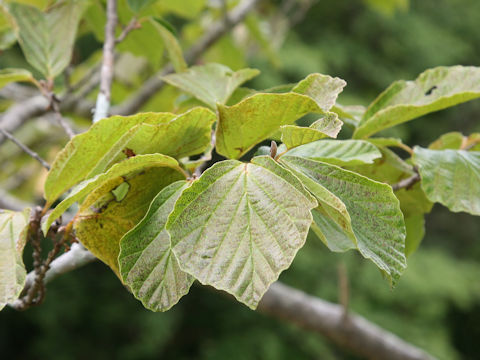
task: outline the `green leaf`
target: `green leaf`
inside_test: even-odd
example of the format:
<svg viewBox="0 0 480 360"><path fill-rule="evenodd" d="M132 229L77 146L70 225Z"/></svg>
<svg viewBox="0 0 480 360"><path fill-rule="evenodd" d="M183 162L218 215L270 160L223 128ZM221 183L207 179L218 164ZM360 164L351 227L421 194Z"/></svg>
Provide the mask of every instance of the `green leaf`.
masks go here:
<svg viewBox="0 0 480 360"><path fill-rule="evenodd" d="M366 140L378 147L395 147L400 148L411 154L411 150L407 145L403 144L402 140L397 138L385 138L373 137L375 138L370 138Z"/></svg>
<svg viewBox="0 0 480 360"><path fill-rule="evenodd" d="M285 125L281 127L281 141L290 149L305 144L328 137L336 138L344 122L342 122L335 113L326 113L326 115L313 123L308 127L303 127L292 125Z"/></svg>
<svg viewBox="0 0 480 360"><path fill-rule="evenodd" d="M287 147L289 149L305 144L306 144L328 137L324 133L315 129L308 127L304 127L293 125L285 125L281 127L281 140Z"/></svg>
<svg viewBox="0 0 480 360"><path fill-rule="evenodd" d="M420 244L425 234L425 220L423 214L408 215L410 216L405 215L406 236L405 245L405 255L408 257L416 251Z"/></svg>
<svg viewBox="0 0 480 360"><path fill-rule="evenodd" d="M194 278L181 270L177 260L172 251L170 236L165 227L169 215L173 210L175 203L182 192L187 186L186 181L178 181L164 188L153 200L147 213L140 223L123 237L120 242L120 252L119 257L120 273L124 282L132 291L136 298L140 300L145 307L153 311L166 311L176 304L183 295L187 294Z"/></svg>
<svg viewBox="0 0 480 360"><path fill-rule="evenodd" d="M349 105L347 106L336 103L331 109L331 111L337 113L338 116L348 124L356 128L363 117L366 110L365 106L359 105Z"/></svg>
<svg viewBox="0 0 480 360"><path fill-rule="evenodd" d="M172 13L185 18L190 19L198 18L201 12L205 7L207 3L207 0L184 1L172 0L161 0L156 2L153 7L158 10L156 11L163 12L168 14ZM131 1L137 1L133 0Z"/></svg>
<svg viewBox="0 0 480 360"><path fill-rule="evenodd" d="M422 187L429 199L433 202L439 202L454 212L464 211L474 215L480 215L480 152L469 152L462 150L430 150L415 146L414 151L413 162L418 166L420 175L422 180Z"/></svg>
<svg viewBox="0 0 480 360"><path fill-rule="evenodd" d="M0 88L4 87L6 85L11 82L28 82L33 81L33 79L32 75L29 71L22 69L11 68L7 68L5 69L1 69L0 72Z"/></svg>
<svg viewBox="0 0 480 360"><path fill-rule="evenodd" d="M175 118L175 115L170 113L145 113L127 117L115 116L101 120L90 127L88 131L73 137L63 150L58 153L52 165L45 183L44 190L47 202L52 203L63 193L71 187L83 180L103 172L111 160L110 151L115 148L119 151L123 150L123 144L127 142L127 137L133 136L137 128L135 126L142 123L153 124L165 123Z"/></svg>
<svg viewBox="0 0 480 360"><path fill-rule="evenodd" d="M316 202L303 187L297 178L280 166L271 158L264 156L255 158L248 164L233 160L219 162L204 172L201 177L182 193L167 223L167 229L170 233L174 252L182 269L192 275L201 282L229 292L241 302L254 309L271 283L275 281L283 270L289 267L298 250L303 246L312 220L310 210L316 206Z"/></svg>
<svg viewBox="0 0 480 360"><path fill-rule="evenodd" d="M370 164L376 159L381 157L382 155L378 149L373 145L366 141L360 140L320 140L300 146L288 151L286 155L307 158L330 163L342 166L347 165Z"/></svg>
<svg viewBox="0 0 480 360"><path fill-rule="evenodd" d="M356 237L358 249L364 257L372 260L386 275L394 286L406 267L406 261L404 253L406 231L402 213L398 201L389 185L377 182L360 175L333 165L304 158L289 156L283 156L280 161L285 164L297 174L307 188L314 194L321 205L326 202L330 202L331 193L337 197L345 206L351 218L351 226ZM329 197L319 196L318 186L312 187L312 181L330 192ZM310 181L303 181L306 177Z"/></svg>
<svg viewBox="0 0 480 360"><path fill-rule="evenodd" d="M369 107L354 134L354 138L365 138L382 130L419 117L429 113L443 109L480 97L480 68L474 67L452 66L454 67L439 67L425 71L414 81L396 81L378 97Z"/></svg>
<svg viewBox="0 0 480 360"><path fill-rule="evenodd" d="M312 98L324 112L328 111L334 106L339 93L341 93L346 85L345 81L339 78L332 78L331 76L314 73L316 74L311 74L297 84L292 90L292 92L306 95Z"/></svg>
<svg viewBox="0 0 480 360"><path fill-rule="evenodd" d="M14 18L17 26L17 37L28 62L48 79L52 79L63 71L68 65L70 61L77 28L83 12L88 2L79 0L62 1L56 5L49 8L47 12L42 12L38 8L18 3L13 3L9 4L9 11Z"/></svg>
<svg viewBox="0 0 480 360"><path fill-rule="evenodd" d="M205 108L196 108L178 116L168 113L143 113L128 117L114 116L97 122L85 133L75 136L56 157L45 183L45 198L50 204L68 189L79 182L101 173L112 164L125 159L131 153L137 155L141 154L158 153L178 158L193 155L203 152L210 145L211 127L216 118L214 113Z"/></svg>
<svg viewBox="0 0 480 360"><path fill-rule="evenodd" d="M21 212L16 212L4 210L0 211L0 310L7 304L17 299L24 287L26 276L26 272L22 257L23 251L27 238L27 230L29 219L30 209L26 209Z"/></svg>
<svg viewBox="0 0 480 360"><path fill-rule="evenodd" d="M439 139L430 144L428 148L432 150L437 150L452 149L456 150L460 149L465 137L459 132L451 132L442 135Z"/></svg>
<svg viewBox="0 0 480 360"><path fill-rule="evenodd" d="M74 225L77 237L88 250L105 263L119 276L118 255L120 250L119 243L124 234L135 226L146 214L151 202L162 189L173 182L186 179L183 174L169 167L152 167L130 176L118 177L105 182L88 195L82 204L76 216ZM129 184L128 193L118 202L113 191L126 182Z"/></svg>
<svg viewBox="0 0 480 360"><path fill-rule="evenodd" d="M382 155L380 158L374 160L373 164L364 164L352 166L347 166L346 169L360 174L374 180L387 183L391 185L398 182L403 179L412 176L414 172L413 166L402 159L392 151L390 149L383 147L379 147L378 149Z"/></svg>
<svg viewBox="0 0 480 360"><path fill-rule="evenodd" d="M127 3L129 7L133 12L137 13L141 11L143 9L157 1L158 0L127 0Z"/></svg>
<svg viewBox="0 0 480 360"><path fill-rule="evenodd" d="M181 48L174 33L170 30L171 26L163 20L157 19L151 19L151 22L160 34L162 38L166 48L169 55L170 60L174 68L177 73L187 71L188 67L183 57L182 49Z"/></svg>
<svg viewBox="0 0 480 360"><path fill-rule="evenodd" d="M294 93L287 93L285 94L257 94L247 98L233 106L218 106L219 118L216 131L217 147L217 152L229 158L239 158L251 149L255 145L273 135L283 125L293 124L296 120L308 113L313 112L323 112L312 99L306 96Z"/></svg>
<svg viewBox="0 0 480 360"><path fill-rule="evenodd" d="M331 251L338 252L344 252L348 250L356 248L356 239L353 233L354 232L346 231L334 218L330 209L330 214L324 210L320 206L312 211L313 221L311 228L317 236ZM348 223L350 228L352 224Z"/></svg>
<svg viewBox="0 0 480 360"><path fill-rule="evenodd" d="M147 60L155 70L161 65L165 48L164 46L162 37L155 27L153 21L143 21L140 28L131 31L123 41L117 45L115 49L121 51L130 53L136 56L140 56ZM98 16L98 9L94 9L95 16ZM90 22L93 21L92 17L87 15ZM102 29L102 36L103 34L103 26Z"/></svg>
<svg viewBox="0 0 480 360"><path fill-rule="evenodd" d="M167 75L163 77L166 82L197 98L212 108L215 108L217 103L221 104L225 104L236 88L245 82L260 74L258 70L249 68L240 70L235 72L223 65L212 63L206 65L190 67L187 72Z"/></svg>
<svg viewBox="0 0 480 360"><path fill-rule="evenodd" d="M86 180L74 187L67 197L59 204L55 208L50 214L47 219L42 225L42 229L45 235L53 222L59 217L74 203L81 200L92 191L105 182L117 177L124 176L133 172L139 171L145 168L156 167L169 167L178 171L182 172L176 160L170 157L160 154L151 154L147 155L140 155L132 157L113 165L109 170L96 176ZM124 194L115 194L118 202L125 195Z"/></svg>

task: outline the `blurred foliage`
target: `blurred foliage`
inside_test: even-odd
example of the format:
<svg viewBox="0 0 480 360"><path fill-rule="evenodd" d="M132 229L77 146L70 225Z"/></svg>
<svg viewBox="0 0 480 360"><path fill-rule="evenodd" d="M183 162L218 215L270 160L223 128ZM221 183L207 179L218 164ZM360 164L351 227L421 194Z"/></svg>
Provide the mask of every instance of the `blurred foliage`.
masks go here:
<svg viewBox="0 0 480 360"><path fill-rule="evenodd" d="M357 359L317 335L257 314L214 291L194 286L190 294L168 313L154 314L148 311L124 289L112 273L103 264L98 263L62 277L49 285L46 302L40 307L19 314L8 308L0 314L0 344L5 358L26 359L157 359ZM249 86L260 89L297 81L313 71L344 78L349 83L339 100L343 104L367 104L393 81L400 79L412 79L425 69L441 65L480 65L480 2L476 0L445 0L391 1L394 5L384 6L386 2L370 0L316 1L302 20L290 27L291 14L278 14L285 1L276 0L261 6L259 16L221 40L202 59L223 63L235 70L247 65L261 70L263 75L251 81ZM417 253L409 258L408 269L394 290L389 289L374 266L352 252L339 256L330 252L318 241L310 238L290 269L282 275L282 280L309 293L337 302L337 268L342 261L349 273L351 309L442 359L476 359L479 353L480 287L480 223L476 217L452 213L438 205L427 217L426 237ZM480 101L459 106L386 131L383 135L400 137L408 144L427 145L448 131L460 131L467 134L480 130ZM121 57L116 70L120 75L113 89L114 102L120 102L166 61L159 48L146 44L152 54L150 58L140 58L138 52ZM27 200L41 195L32 175L41 169L24 155L13 158L18 151L11 143L0 147L1 183L22 183L20 187L11 186L14 194ZM204 16L197 16L205 2L187 12L179 8L176 1L167 0L156 11L164 15L179 31L184 49L196 41L213 15L222 12L217 5ZM102 20L103 15L89 9L90 16L81 25L73 59L76 68L71 77L81 78L99 58L101 32L93 34L91 24ZM53 154L52 146L66 140L62 135L49 132L49 123L43 118L16 135L51 161ZM185 106L174 88L165 88L143 108L158 111ZM0 55L0 67L16 66L30 69L17 45ZM76 121L78 126L85 126L87 122ZM272 51L276 60L272 64Z"/></svg>

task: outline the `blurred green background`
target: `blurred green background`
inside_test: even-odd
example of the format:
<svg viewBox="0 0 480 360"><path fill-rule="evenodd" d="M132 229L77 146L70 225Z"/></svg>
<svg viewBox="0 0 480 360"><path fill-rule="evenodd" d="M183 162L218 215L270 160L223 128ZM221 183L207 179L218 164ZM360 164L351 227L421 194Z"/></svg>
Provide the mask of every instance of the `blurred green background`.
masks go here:
<svg viewBox="0 0 480 360"><path fill-rule="evenodd" d="M109 269L101 263L95 263L61 278L49 284L46 301L42 306L19 313L8 308L0 313L0 357L6 359L261 359L357 359L353 355L333 345L320 336L256 313L208 288L196 286L168 313L150 313L127 292ZM246 65L260 69L263 73L249 85L258 89L296 81L314 71L344 78L349 84L339 100L345 104L367 104L394 80L414 78L425 69L441 65L480 65L480 0L425 0L397 1L326 0L316 2L303 17L280 39L274 33L258 51L243 53L224 40L208 52L205 60L223 62L234 68ZM333 302L338 302L338 266L346 266L350 285L350 309L442 359L479 359L480 349L480 220L473 216L451 213L438 204L427 218L426 236L418 252L409 258L408 269L393 292L373 264L352 252L338 255L330 252L313 237L299 253L291 268L282 274L281 281ZM475 101L393 128L387 134L400 137L409 145L426 145L447 131L460 131L466 134L480 130L480 101ZM100 47L100 43L87 33L77 41L77 57ZM10 50L9 58L14 59L19 47ZM184 22L173 17L172 22L180 28ZM272 1L269 6L280 6L280 1ZM157 103L153 102L148 105L154 109ZM0 60L8 63L8 56Z"/></svg>

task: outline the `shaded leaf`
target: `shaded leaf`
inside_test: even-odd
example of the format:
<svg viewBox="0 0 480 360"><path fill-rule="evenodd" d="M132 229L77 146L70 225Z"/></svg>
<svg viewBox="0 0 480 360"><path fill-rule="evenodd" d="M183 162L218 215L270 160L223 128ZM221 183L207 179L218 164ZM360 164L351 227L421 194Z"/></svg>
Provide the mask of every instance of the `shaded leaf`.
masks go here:
<svg viewBox="0 0 480 360"><path fill-rule="evenodd" d="M281 125L287 125L292 124L298 119L308 113L322 111L312 99L306 96L294 93L278 94L262 94L254 95L245 99L239 103L233 106L218 106L219 119L216 130L217 148L218 153L229 158L239 158L260 142L268 138L280 129Z"/></svg>
<svg viewBox="0 0 480 360"><path fill-rule="evenodd" d="M7 68L5 69L1 69L0 72L0 89L9 83L14 82L24 82L33 81L33 79L32 75L29 71L22 69L11 68Z"/></svg>
<svg viewBox="0 0 480 360"><path fill-rule="evenodd" d="M178 262L172 251L170 236L165 227L169 215L173 210L176 201L188 184L184 181L178 181L164 188L153 200L147 213L140 223L122 237L120 244L120 252L119 257L120 273L124 283L131 289L136 298L140 300L146 308L155 311L166 311L178 302L181 297L187 293L194 279L180 269Z"/></svg>
<svg viewBox="0 0 480 360"><path fill-rule="evenodd" d="M366 258L370 259L381 269L394 285L406 267L406 261L404 253L405 247L405 225L398 201L389 185L377 182L355 173L351 172L330 164L303 158L290 156L283 156L280 160L300 177L305 186L315 194L316 188L311 187L311 181L320 185L338 198L345 206L351 218L351 226L357 241L358 250ZM317 195L317 199L322 206L324 198ZM310 181L304 181L304 177L308 177Z"/></svg>
<svg viewBox="0 0 480 360"><path fill-rule="evenodd" d="M382 157L374 160L373 164L363 164L352 166L348 166L345 168L365 176L374 180L386 183L392 185L405 178L412 176L414 172L413 166L402 159L392 151L390 149L383 147L378 148L382 155Z"/></svg>
<svg viewBox="0 0 480 360"><path fill-rule="evenodd" d="M27 228L29 220L30 209L26 209L21 212L16 212L4 210L0 211L0 310L7 304L17 299L24 287L26 276L26 272L22 256L24 247L27 239Z"/></svg>
<svg viewBox="0 0 480 360"><path fill-rule="evenodd" d="M190 67L186 72L167 75L163 77L166 82L197 98L212 108L215 108L217 103L221 104L225 104L236 88L245 82L260 74L258 70L249 68L240 70L235 72L223 65L212 63L206 65Z"/></svg>
<svg viewBox="0 0 480 360"><path fill-rule="evenodd" d="M70 62L74 42L79 21L88 2L79 0L70 0L61 2L49 8L47 12L42 12L38 8L18 3L13 3L9 4L9 11L14 18L17 26L17 37L27 60L31 65L43 74L46 78L51 79L58 75L67 67Z"/></svg>
<svg viewBox="0 0 480 360"><path fill-rule="evenodd" d="M157 168L153 167L127 177L117 177L104 183L89 194L81 206L76 216L74 225L77 238L97 257L106 264L120 277L118 265L119 243L124 234L135 226L145 215L154 197L165 187L174 182L185 178L181 173L171 168ZM128 191L121 201L118 201L112 191L126 182L130 185Z"/></svg>
<svg viewBox="0 0 480 360"><path fill-rule="evenodd" d="M143 9L157 1L158 0L127 0L127 3L129 7L133 12L137 13L141 11Z"/></svg>
<svg viewBox="0 0 480 360"><path fill-rule="evenodd" d="M232 160L218 162L203 173L201 177L182 193L168 221L167 228L171 235L173 250L179 261L181 268L192 275L201 282L229 292L242 302L254 309L270 284L274 282L282 271L290 266L297 251L303 246L312 220L310 209L316 206L316 202L291 173L280 166L271 158L264 156L255 158L247 164Z"/></svg>
<svg viewBox="0 0 480 360"><path fill-rule="evenodd" d="M338 165L347 165L370 164L376 159L381 157L382 155L378 149L373 145L366 141L360 140L320 140L300 146L288 151L287 155L301 157L330 163Z"/></svg>
<svg viewBox="0 0 480 360"><path fill-rule="evenodd" d="M348 124L356 128L364 115L366 108L360 105L343 105L336 103L331 109L331 111L337 113L338 116Z"/></svg>
<svg viewBox="0 0 480 360"><path fill-rule="evenodd" d="M424 191L428 198L433 202L438 202L444 205L454 212L464 211L476 215L480 215L480 152L469 152L462 150L430 150L415 146L414 151L413 162L418 166L420 175L422 180L421 184Z"/></svg>
<svg viewBox="0 0 480 360"><path fill-rule="evenodd" d="M183 57L182 49L181 48L174 33L169 29L170 25L159 19L152 19L151 22L155 28L160 34L163 40L166 49L169 55L170 60L176 72L178 73L186 71L188 67Z"/></svg>
<svg viewBox="0 0 480 360"><path fill-rule="evenodd" d="M480 68L474 67L452 66L454 67L439 67L428 70L423 73L414 81L396 81L378 97L369 107L354 134L354 138L365 138L382 130L419 117L429 113L450 107L480 97Z"/></svg>
<svg viewBox="0 0 480 360"><path fill-rule="evenodd" d="M370 138L366 140L378 147L395 147L400 148L411 154L412 151L407 145L403 144L402 140L397 138L381 138L373 137L375 138Z"/></svg>
<svg viewBox="0 0 480 360"><path fill-rule="evenodd" d="M45 235L52 223L59 217L73 204L83 198L106 181L151 167L169 167L178 171L182 172L177 161L170 157L160 154L151 154L147 155L140 155L128 158L114 165L107 171L84 181L77 185L60 204L59 203L49 215L47 219L42 225L42 229ZM125 194L114 194L118 202Z"/></svg>

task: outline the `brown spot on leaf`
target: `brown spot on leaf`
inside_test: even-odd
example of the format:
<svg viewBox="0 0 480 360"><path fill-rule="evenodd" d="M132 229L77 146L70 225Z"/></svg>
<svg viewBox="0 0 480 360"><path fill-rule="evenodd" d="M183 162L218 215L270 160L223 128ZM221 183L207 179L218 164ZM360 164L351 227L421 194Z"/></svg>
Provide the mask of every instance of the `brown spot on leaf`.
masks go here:
<svg viewBox="0 0 480 360"><path fill-rule="evenodd" d="M127 157L128 158L136 156L135 152L131 149L130 148L126 148L123 150L122 151Z"/></svg>

